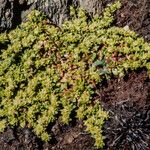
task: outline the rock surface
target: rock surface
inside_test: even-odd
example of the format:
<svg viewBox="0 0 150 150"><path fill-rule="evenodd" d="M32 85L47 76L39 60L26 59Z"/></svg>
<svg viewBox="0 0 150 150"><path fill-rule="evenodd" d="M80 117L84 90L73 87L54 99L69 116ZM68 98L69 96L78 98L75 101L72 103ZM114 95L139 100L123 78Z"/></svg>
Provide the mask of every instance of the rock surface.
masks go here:
<svg viewBox="0 0 150 150"><path fill-rule="evenodd" d="M29 11L31 6L33 5L31 3L27 3L27 0L0 0L0 32L4 31L4 30L13 28L21 22L23 18L22 19L22 14L27 10Z"/></svg>
<svg viewBox="0 0 150 150"><path fill-rule="evenodd" d="M59 26L61 26L62 22L69 17L69 10L70 6L81 7L87 11L91 16L96 14L100 15L107 4L112 3L116 0L0 0L0 32L14 28L23 21L24 21L28 13L33 9L37 9L43 11L53 23ZM131 0L123 0L121 1L122 5L121 9L118 10L115 16L116 18L116 25L120 27L129 26L130 29L133 30L144 37L145 41L146 41L150 42L150 0L138 0L137 1Z"/></svg>
<svg viewBox="0 0 150 150"><path fill-rule="evenodd" d="M47 15L53 23L60 26L65 19L69 17L69 9L71 5L74 5L75 7L79 7L79 6L86 10L89 14L93 15L94 14L101 14L103 7L107 2L108 4L110 0L102 0L104 1L98 0L54 0L1 0L0 3L0 32L7 29L13 28L26 18L26 16L32 9L36 9L41 10L47 14Z"/></svg>

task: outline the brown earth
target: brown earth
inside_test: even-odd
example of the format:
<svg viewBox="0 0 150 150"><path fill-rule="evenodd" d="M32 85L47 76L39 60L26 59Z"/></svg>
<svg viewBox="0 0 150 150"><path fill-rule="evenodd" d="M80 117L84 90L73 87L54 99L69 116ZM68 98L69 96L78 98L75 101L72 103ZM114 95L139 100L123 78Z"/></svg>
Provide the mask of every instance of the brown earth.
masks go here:
<svg viewBox="0 0 150 150"><path fill-rule="evenodd" d="M150 0L121 0L122 4L122 8L121 9L117 11L116 16L116 25L122 27L128 25L131 30L133 30L145 38L146 41L150 42Z"/></svg>
<svg viewBox="0 0 150 150"><path fill-rule="evenodd" d="M121 79L115 79L111 80L107 83L103 84L99 90L97 91L99 99L102 99L102 105L104 109L109 111L110 117L108 121L106 121L106 123L104 127L104 134L106 137L105 141L106 145L105 149L110 150L149 150L150 148L150 81L146 71L144 70L140 70L135 72L135 71L130 73L123 78Z"/></svg>
<svg viewBox="0 0 150 150"><path fill-rule="evenodd" d="M95 97L102 101L102 105L105 110L110 112L110 118L105 124L104 129L105 141L106 145L104 149L109 150L149 150L150 148L150 86L150 81L147 74L146 70L143 69L135 72L131 72L122 79L113 79L107 82L105 82L99 85L97 91L97 96ZM69 126L63 125L58 121L52 126L50 132L52 135L52 140L46 144L39 139L32 133L31 129L26 128L22 129L18 128L12 129L8 128L4 133L0 134L0 150L95 150L94 141L89 134L84 131L85 127L83 125L82 121L78 121L74 120ZM130 29L134 30L145 38L145 40L150 42L150 0L122 0L123 5L121 9L117 11L115 25L123 27L128 25Z"/></svg>

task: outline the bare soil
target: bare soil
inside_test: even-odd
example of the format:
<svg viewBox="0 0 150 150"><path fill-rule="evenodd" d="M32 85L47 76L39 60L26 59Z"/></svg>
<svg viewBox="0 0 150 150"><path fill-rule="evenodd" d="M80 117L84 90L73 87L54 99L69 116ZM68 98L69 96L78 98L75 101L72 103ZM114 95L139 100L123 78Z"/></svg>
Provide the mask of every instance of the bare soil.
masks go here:
<svg viewBox="0 0 150 150"><path fill-rule="evenodd" d="M122 7L121 9L117 11L116 16L116 25L122 27L127 26L125 25L129 26L130 29L135 31L136 32L140 35L144 37L144 39L148 42L150 42L150 0L122 0Z"/></svg>
<svg viewBox="0 0 150 150"><path fill-rule="evenodd" d="M102 86L101 84L101 88L97 91L99 99L103 100L102 101L103 108L104 108L109 111L110 117L108 121L106 121L104 128L104 133L103 133L106 137L105 142L106 144L105 149L110 150L149 150L150 148L150 81L147 74L146 70L139 70L130 73L123 78L121 79L113 79L106 83L106 81Z"/></svg>
<svg viewBox="0 0 150 150"><path fill-rule="evenodd" d="M150 81L147 73L145 69L131 72L122 79L112 79L109 81L102 83L98 85L96 98L100 100L104 109L109 112L110 116L109 120L105 124L104 129L105 141L106 145L104 149L107 150L150 150ZM52 135L52 139L49 143L43 142L32 133L31 129L26 128L22 129L18 127L12 129L8 127L4 133L0 134L0 150L96 150L94 146L94 140L89 134L84 131L85 128L82 121L78 121L74 119L68 126L61 124L58 119L54 124L49 127L50 132ZM135 31L139 34L144 37L145 41L150 42L150 0L122 0L123 5L121 9L117 11L116 16L115 25L122 27L128 25L130 29Z"/></svg>

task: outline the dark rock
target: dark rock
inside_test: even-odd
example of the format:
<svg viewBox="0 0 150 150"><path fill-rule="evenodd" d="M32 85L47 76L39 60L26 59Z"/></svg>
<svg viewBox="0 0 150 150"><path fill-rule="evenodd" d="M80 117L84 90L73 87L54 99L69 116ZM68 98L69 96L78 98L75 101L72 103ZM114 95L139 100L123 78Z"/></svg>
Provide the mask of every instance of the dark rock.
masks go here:
<svg viewBox="0 0 150 150"><path fill-rule="evenodd" d="M69 9L71 5L74 5L75 7L79 7L79 6L86 10L89 14L100 14L102 10L102 1L98 0L67 0L47 0L43 3L44 2L40 0L36 0L38 1L35 4L35 8L36 8L45 12L52 21L56 24L60 26L65 19L69 17Z"/></svg>
<svg viewBox="0 0 150 150"><path fill-rule="evenodd" d="M91 16L95 15L96 14L101 15L102 11L106 6L107 4L112 3L116 0L0 0L0 32L14 28L23 21L25 21L27 15L32 9L36 9L44 12L51 21L55 24L59 26L61 26L62 22L66 19L69 18L69 10L70 6L81 7L86 10L89 14ZM122 5L121 9L118 10L115 16L116 18L116 22L115 24L120 27L124 27L124 26L128 25L131 30L133 30L144 37L145 41L150 41L150 14L149 16L150 1L148 0L143 1L143 0L134 1L132 0L123 0L121 1Z"/></svg>
<svg viewBox="0 0 150 150"><path fill-rule="evenodd" d="M14 3L12 1L6 0L1 0L0 3L0 31L5 28L11 28L12 26L13 12Z"/></svg>
<svg viewBox="0 0 150 150"><path fill-rule="evenodd" d="M0 32L2 32L2 31L16 27L16 25L18 25L22 20L21 14L26 10L28 10L31 6L30 4L29 6L26 0L1 0L0 3Z"/></svg>
<svg viewBox="0 0 150 150"><path fill-rule="evenodd" d="M73 6L77 7L81 6L84 9L90 14L92 15L95 14L100 14L102 11L105 1L95 0L51 0L1 0L0 3L0 32L4 30L13 28L26 18L27 14L33 9L37 9L42 11L45 12L45 13L53 23L60 26L65 19L69 17L69 10L71 5L75 5ZM108 2L108 0L107 0L107 4Z"/></svg>
<svg viewBox="0 0 150 150"><path fill-rule="evenodd" d="M3 136L0 136L0 141L3 141L4 143L8 143L15 139L15 137L13 133L13 130L12 129L8 129Z"/></svg>

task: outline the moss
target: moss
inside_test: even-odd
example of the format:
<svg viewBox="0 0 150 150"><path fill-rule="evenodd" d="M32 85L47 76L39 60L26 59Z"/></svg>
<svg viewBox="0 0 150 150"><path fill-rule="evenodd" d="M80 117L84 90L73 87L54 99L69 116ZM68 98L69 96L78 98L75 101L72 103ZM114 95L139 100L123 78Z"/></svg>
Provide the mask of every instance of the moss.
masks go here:
<svg viewBox="0 0 150 150"><path fill-rule="evenodd" d="M83 119L88 131L95 139L97 148L102 148L104 144L103 142L102 129L104 122L104 120L108 118L108 113L103 110L97 101L93 101L92 96L95 92L94 91L95 86L105 78L109 79L112 75L123 76L127 71L145 67L150 72L149 62L150 56L150 44L146 43L133 32L125 29L112 26L113 18L113 12L120 7L120 3L116 2L108 7L106 9L101 17L95 17L91 20L88 20L85 12L81 9L77 10L77 12L71 8L71 19L63 24L61 29L52 25L43 14L37 11L33 11L28 17L28 21L22 24L16 29L7 34L0 34L0 45L3 44L5 48L0 48L0 109L0 117L2 126L0 130L2 132L7 125L14 126L20 125L22 127L27 126L33 128L35 134L45 141L49 140L50 136L46 131L48 124L59 118L67 125L71 119L70 115L75 110L78 119Z"/></svg>

